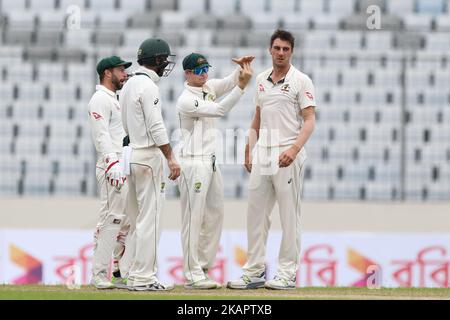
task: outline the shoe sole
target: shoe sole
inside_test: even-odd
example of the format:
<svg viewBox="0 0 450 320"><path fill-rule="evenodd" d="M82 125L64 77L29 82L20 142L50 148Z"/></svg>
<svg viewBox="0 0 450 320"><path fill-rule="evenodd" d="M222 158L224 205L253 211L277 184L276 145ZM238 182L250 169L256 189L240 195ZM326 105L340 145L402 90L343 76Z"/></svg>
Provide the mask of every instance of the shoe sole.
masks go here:
<svg viewBox="0 0 450 320"><path fill-rule="evenodd" d="M116 287L112 286L95 286L95 288L99 290L104 290L113 289Z"/></svg>
<svg viewBox="0 0 450 320"><path fill-rule="evenodd" d="M128 287L128 290L133 291L143 292L146 291L170 291L174 289L174 288L157 289L144 288L136 287Z"/></svg>
<svg viewBox="0 0 450 320"><path fill-rule="evenodd" d="M283 287L275 286L265 285L263 286L267 289L274 290L293 290L297 288L295 287Z"/></svg>
<svg viewBox="0 0 450 320"><path fill-rule="evenodd" d="M214 286L202 287L198 287L185 285L184 288L188 290L208 290L219 289L221 288L216 285Z"/></svg>
<svg viewBox="0 0 450 320"><path fill-rule="evenodd" d="M264 288L265 282L258 282L256 283L252 283L248 284L245 286L234 286L229 283L227 284L227 288L232 289L243 290L247 290Z"/></svg>
<svg viewBox="0 0 450 320"><path fill-rule="evenodd" d="M159 291L170 291L174 289L175 288L166 288L164 289L148 289L145 291L156 291L154 292Z"/></svg>

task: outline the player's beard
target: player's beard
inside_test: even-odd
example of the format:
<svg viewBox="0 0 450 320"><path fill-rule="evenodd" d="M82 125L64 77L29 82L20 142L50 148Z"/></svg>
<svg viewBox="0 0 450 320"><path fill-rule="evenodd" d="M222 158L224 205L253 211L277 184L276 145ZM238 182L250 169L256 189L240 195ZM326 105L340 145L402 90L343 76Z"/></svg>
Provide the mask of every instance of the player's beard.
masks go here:
<svg viewBox="0 0 450 320"><path fill-rule="evenodd" d="M123 84L113 73L111 81L114 87L115 87L115 91L117 91L121 89L122 89L123 85Z"/></svg>

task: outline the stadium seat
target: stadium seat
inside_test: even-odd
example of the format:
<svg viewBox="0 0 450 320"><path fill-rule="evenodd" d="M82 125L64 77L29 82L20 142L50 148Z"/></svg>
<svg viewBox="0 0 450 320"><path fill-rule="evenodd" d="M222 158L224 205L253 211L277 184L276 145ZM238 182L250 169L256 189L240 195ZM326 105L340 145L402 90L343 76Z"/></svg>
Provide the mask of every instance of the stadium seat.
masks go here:
<svg viewBox="0 0 450 320"><path fill-rule="evenodd" d="M367 50L380 50L387 51L392 49L392 44L393 40L391 32L377 31L368 31L370 32L366 32L364 36L365 40L365 44L364 48Z"/></svg>
<svg viewBox="0 0 450 320"><path fill-rule="evenodd" d="M75 6L79 8L81 10L83 10L83 15L85 12L85 8L86 0L60 0L59 3L60 6L59 7L62 11L66 12L67 8L71 6ZM40 0L36 0L38 1ZM94 1L95 3L95 0Z"/></svg>
<svg viewBox="0 0 450 320"><path fill-rule="evenodd" d="M41 12L37 15L37 19L39 27L39 28L47 30L58 29L55 31L61 31L66 26L65 23L65 15L58 11L54 11L46 10L42 12Z"/></svg>
<svg viewBox="0 0 450 320"><path fill-rule="evenodd" d="M123 43L123 34L117 30L114 30L110 29L112 30L107 30L97 31L93 36L93 42L96 46L103 47L120 47Z"/></svg>
<svg viewBox="0 0 450 320"><path fill-rule="evenodd" d="M126 29L128 20L128 16L122 12L114 11L106 11L99 15L98 18L98 26L100 29L113 30L117 31Z"/></svg>
<svg viewBox="0 0 450 320"><path fill-rule="evenodd" d="M279 16L274 14L262 12L256 12L251 15L253 29L258 30L262 32L267 33L268 38L272 32L276 29L281 26L282 19L283 18Z"/></svg>
<svg viewBox="0 0 450 320"><path fill-rule="evenodd" d="M119 7L121 12L123 12L131 14L137 13L141 13L147 10L147 0L135 0L131 1L122 0L118 1Z"/></svg>
<svg viewBox="0 0 450 320"><path fill-rule="evenodd" d="M132 15L129 19L129 25L131 28L140 29L154 29L158 27L159 27L160 22L159 13L157 12L150 12L148 13L140 13Z"/></svg>
<svg viewBox="0 0 450 320"><path fill-rule="evenodd" d="M339 28L340 17L339 19L339 17L335 15L325 14L316 14L318 15L314 15L311 21L313 28L313 29L322 30L335 30Z"/></svg>
<svg viewBox="0 0 450 320"><path fill-rule="evenodd" d="M276 0L278 1L271 0L270 3L270 11L272 12L289 13L298 12L300 8L300 4L301 5L303 10L303 1L301 2L297 0ZM316 2L320 2L322 1L318 1Z"/></svg>
<svg viewBox="0 0 450 320"><path fill-rule="evenodd" d="M85 2L87 3L85 4L88 5L86 8L92 11L113 11L115 8L115 0L97 0L91 1L93 0Z"/></svg>
<svg viewBox="0 0 450 320"><path fill-rule="evenodd" d="M439 15L445 13L445 0L417 0L416 5L416 7L417 13L422 14L426 14Z"/></svg>
<svg viewBox="0 0 450 320"><path fill-rule="evenodd" d="M126 30L128 31L124 33L124 41L123 46L129 48L133 48L136 52L137 55L137 50L143 41L151 37L153 34L152 30L142 29L133 29L131 30Z"/></svg>
<svg viewBox="0 0 450 320"><path fill-rule="evenodd" d="M271 1L269 0L240 0L239 2L240 8L240 12L243 13L248 13L250 12L256 14L270 11L271 7Z"/></svg>
<svg viewBox="0 0 450 320"><path fill-rule="evenodd" d="M166 11L162 12L160 17L161 21L161 28L166 31L183 30L187 27L188 18L187 14L183 12L173 11Z"/></svg>
<svg viewBox="0 0 450 320"><path fill-rule="evenodd" d="M19 11L25 11L26 7L26 4L27 0L2 0L1 3L1 12L8 12L16 10Z"/></svg>
<svg viewBox="0 0 450 320"><path fill-rule="evenodd" d="M444 53L449 51L450 49L450 40L447 33L440 32L438 33L431 33L427 35L426 40L426 50L431 53L431 52L435 52Z"/></svg>
<svg viewBox="0 0 450 320"><path fill-rule="evenodd" d="M193 1L189 0L179 0L178 5L178 11L181 12L191 14L196 14L201 17L201 13L202 13L206 11L206 1L204 0Z"/></svg>
<svg viewBox="0 0 450 320"><path fill-rule="evenodd" d="M177 0L150 0L150 4L149 9L152 11L160 12L165 11L172 11L176 9L177 4Z"/></svg>
<svg viewBox="0 0 450 320"><path fill-rule="evenodd" d="M431 30L431 27L433 18L431 15L425 14L410 14L408 15L404 15L403 18L405 24L405 28L410 31L422 31L422 32Z"/></svg>
<svg viewBox="0 0 450 320"><path fill-rule="evenodd" d="M37 120L38 118L38 106L34 103L32 101L28 102L17 102L12 105L12 112L13 116L11 120L20 121L25 120L23 121L32 120Z"/></svg>
<svg viewBox="0 0 450 320"><path fill-rule="evenodd" d="M398 14L396 15L403 14L411 14L414 12L415 8L414 9L415 4L415 0L401 0L399 1L387 1L386 3L387 7L387 11L392 14Z"/></svg>
<svg viewBox="0 0 450 320"><path fill-rule="evenodd" d="M324 1L320 0L314 1L308 1L302 0L301 2L300 0L299 10L303 15L307 15L314 16L321 15L324 11ZM294 9L295 11L295 7L294 5Z"/></svg>
<svg viewBox="0 0 450 320"><path fill-rule="evenodd" d="M231 16L237 13L237 5L239 1L233 0L226 1L220 0L210 0L209 2L210 8L210 12L217 13L221 15L230 17Z"/></svg>
<svg viewBox="0 0 450 320"><path fill-rule="evenodd" d="M282 23L284 27L285 28L294 32L298 31L302 31L310 29L310 16L305 14L306 15L295 13L286 13L283 17Z"/></svg>
<svg viewBox="0 0 450 320"><path fill-rule="evenodd" d="M52 30L46 30L40 29L36 34L36 38L35 42L36 46L40 46L45 47L45 46L52 47L57 47L61 45L63 37L62 33L60 31Z"/></svg>
<svg viewBox="0 0 450 320"><path fill-rule="evenodd" d="M443 15L436 17L436 31L441 32L449 32L450 30L450 16L448 15ZM430 34L431 37L434 34Z"/></svg>
<svg viewBox="0 0 450 320"><path fill-rule="evenodd" d="M351 14L354 13L354 0L330 0L328 4L328 8L326 8L330 14L336 15L340 17L346 16ZM327 4L325 1L325 5Z"/></svg>

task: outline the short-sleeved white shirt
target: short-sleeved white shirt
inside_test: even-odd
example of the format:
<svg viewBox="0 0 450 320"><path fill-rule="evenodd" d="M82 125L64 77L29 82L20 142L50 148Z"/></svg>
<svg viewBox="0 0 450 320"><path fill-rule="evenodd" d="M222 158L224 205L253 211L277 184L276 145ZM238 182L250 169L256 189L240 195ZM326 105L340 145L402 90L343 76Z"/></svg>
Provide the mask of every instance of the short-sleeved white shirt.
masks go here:
<svg viewBox="0 0 450 320"><path fill-rule="evenodd" d="M291 65L286 77L274 84L270 76L273 72L273 68L268 69L257 76L256 81L257 86L255 100L256 105L260 107L261 117L258 145L264 147L279 147L292 145L297 138L303 123L300 111L310 106L316 106L314 86L310 78L306 75Z"/></svg>

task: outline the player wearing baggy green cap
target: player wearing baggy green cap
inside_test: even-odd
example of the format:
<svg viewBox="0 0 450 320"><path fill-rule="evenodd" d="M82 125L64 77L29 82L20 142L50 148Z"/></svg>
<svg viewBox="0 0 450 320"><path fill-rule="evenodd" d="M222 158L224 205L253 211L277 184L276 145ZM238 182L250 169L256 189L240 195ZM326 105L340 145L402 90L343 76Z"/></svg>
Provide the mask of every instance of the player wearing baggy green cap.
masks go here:
<svg viewBox="0 0 450 320"><path fill-rule="evenodd" d="M96 69L100 79L100 83L90 101L88 106L89 112L89 118L93 140L97 153L96 173L101 202L99 222L96 227L94 238L93 273L91 283L100 289L105 289L120 285L118 278L118 260L122 258L124 239L128 232L128 226L125 211L128 187L121 163L122 143L125 134L122 124L120 105L116 97L116 91L121 89L127 78L125 69L131 66L131 62L123 61L120 57L112 56L101 59L97 65ZM108 279L109 266L113 252L115 257L114 270L116 275L114 284Z"/></svg>

